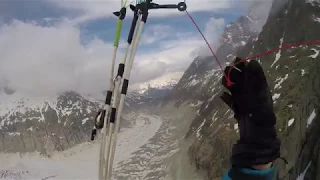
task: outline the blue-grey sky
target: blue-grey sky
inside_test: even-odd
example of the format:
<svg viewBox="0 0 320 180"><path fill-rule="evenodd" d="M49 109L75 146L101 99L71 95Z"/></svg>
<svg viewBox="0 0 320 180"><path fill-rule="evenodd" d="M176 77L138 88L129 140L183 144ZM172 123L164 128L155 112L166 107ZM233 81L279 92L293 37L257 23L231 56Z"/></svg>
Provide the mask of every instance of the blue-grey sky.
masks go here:
<svg viewBox="0 0 320 180"><path fill-rule="evenodd" d="M1 0L0 4L0 86L5 83L13 88L30 92L37 90L43 92L51 91L58 92L77 89L86 92L99 91L107 87L107 83L96 83L96 82L108 82L110 64L113 48L113 42L117 18L113 16L112 12L118 10L120 6L120 0ZM133 68L131 85L137 85L160 77L169 73L182 72L189 66L199 49L207 48L205 43L187 15L176 10L151 10L149 18L143 32ZM241 15L247 13L247 7L253 0L238 1L232 0L187 0L188 9L191 14L212 45L217 47L219 40L219 36L226 24L236 19ZM127 37L132 18L132 13L128 8L128 13L123 25L118 60L122 58ZM157 3L178 3L174 0L153 0ZM92 83L97 84L92 87Z"/></svg>

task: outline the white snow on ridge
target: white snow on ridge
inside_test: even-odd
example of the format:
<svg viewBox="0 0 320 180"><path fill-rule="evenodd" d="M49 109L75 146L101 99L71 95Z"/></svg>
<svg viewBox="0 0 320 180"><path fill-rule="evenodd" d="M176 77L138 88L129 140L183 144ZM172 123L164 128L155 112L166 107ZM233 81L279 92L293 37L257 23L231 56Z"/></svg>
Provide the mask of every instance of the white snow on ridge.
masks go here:
<svg viewBox="0 0 320 180"><path fill-rule="evenodd" d="M11 136L20 136L20 132L8 132L7 134Z"/></svg>
<svg viewBox="0 0 320 180"><path fill-rule="evenodd" d="M252 22L253 22L252 18L250 16L246 16L249 21Z"/></svg>
<svg viewBox="0 0 320 180"><path fill-rule="evenodd" d="M308 3L312 5L313 6L319 5L317 6L320 7L320 3L319 0L306 0L306 3Z"/></svg>
<svg viewBox="0 0 320 180"><path fill-rule="evenodd" d="M312 48L311 50L315 51L315 54L308 56L309 57L313 58L317 58L319 54L320 51L316 49Z"/></svg>
<svg viewBox="0 0 320 180"><path fill-rule="evenodd" d="M206 121L206 120L205 118L198 128L196 132L196 136L197 138L201 138L201 136L200 132Z"/></svg>
<svg viewBox="0 0 320 180"><path fill-rule="evenodd" d="M226 115L229 111L230 113L230 109L229 109L223 114Z"/></svg>
<svg viewBox="0 0 320 180"><path fill-rule="evenodd" d="M166 73L163 75L159 77L143 83L139 83L133 84L130 86L130 90L137 90L141 93L140 94L145 92L149 87L159 89L165 89L170 88L177 84L181 78L183 76L184 72L173 72L171 73Z"/></svg>
<svg viewBox="0 0 320 180"><path fill-rule="evenodd" d="M296 180L304 180L304 178L306 174L306 173L310 167L311 163L311 161L310 161L307 166L305 170L300 174L299 175Z"/></svg>
<svg viewBox="0 0 320 180"><path fill-rule="evenodd" d="M31 110L35 110L40 112L44 108L49 104L56 104L57 98L58 97L31 97L29 94L28 96L24 94L16 92L12 95L8 95L3 93L0 93L0 100L1 98L0 105L0 117L2 117L3 118L0 125L0 129L5 124L11 124L14 122L10 122L10 116L19 113L23 114ZM43 117L39 117L39 121L43 120Z"/></svg>
<svg viewBox="0 0 320 180"><path fill-rule="evenodd" d="M219 111L218 109L214 114L211 119L212 123L211 122L210 127L215 123L218 119L216 116Z"/></svg>
<svg viewBox="0 0 320 180"><path fill-rule="evenodd" d="M278 78L274 81L277 82L278 82L274 87L274 89L280 89L281 88L281 84L288 78L288 74L286 74L284 78L276 77Z"/></svg>
<svg viewBox="0 0 320 180"><path fill-rule="evenodd" d="M82 125L83 125L90 119L88 117L82 120Z"/></svg>
<svg viewBox="0 0 320 180"><path fill-rule="evenodd" d="M235 124L234 125L234 130L238 130L239 126L238 128L238 123L237 123Z"/></svg>
<svg viewBox="0 0 320 180"><path fill-rule="evenodd" d="M26 110L31 109L39 109L45 106L45 103L48 102L52 103L56 102L57 97L33 97L25 98L29 96L27 96L23 94L17 93L16 93L12 95L7 95L3 93L0 93L0 100L1 98L0 105L0 116L4 116L9 111L14 110L17 112L19 112L24 113Z"/></svg>
<svg viewBox="0 0 320 180"><path fill-rule="evenodd" d="M319 22L320 24L320 18L319 18L314 15L312 17L315 22Z"/></svg>
<svg viewBox="0 0 320 180"><path fill-rule="evenodd" d="M303 69L301 69L301 76L304 76L305 74L305 70Z"/></svg>
<svg viewBox="0 0 320 180"><path fill-rule="evenodd" d="M23 118L19 118L26 113L32 111L36 112L33 117L37 121L41 122L45 121L44 113L48 111L49 109L55 111L58 116L58 123L61 123L60 116L70 115L75 109L80 110L80 113L90 113L94 107L92 106L86 106L86 109L82 110L81 105L81 100L73 103L71 101L67 102L71 107L57 107L60 95L50 96L32 95L17 92L11 95L8 95L4 93L0 93L0 119L1 117L0 126L0 130L4 125L13 124L19 121L23 122L27 119ZM12 115L13 116L19 117L15 119L12 119ZM77 111L75 115L80 115ZM84 100L88 100L86 99L83 97Z"/></svg>
<svg viewBox="0 0 320 180"><path fill-rule="evenodd" d="M277 100L280 96L282 94L276 93L272 96L273 101Z"/></svg>
<svg viewBox="0 0 320 180"><path fill-rule="evenodd" d="M294 122L294 118L290 119L288 122L288 126L290 127Z"/></svg>
<svg viewBox="0 0 320 180"><path fill-rule="evenodd" d="M190 104L191 107L197 107L203 104L205 102L201 101L199 101L199 100L195 103Z"/></svg>
<svg viewBox="0 0 320 180"><path fill-rule="evenodd" d="M307 121L307 127L309 127L309 126L312 122L316 116L315 110L313 110L313 111L309 117Z"/></svg>
<svg viewBox="0 0 320 180"><path fill-rule="evenodd" d="M31 127L26 130L28 131L33 131L33 127Z"/></svg>
<svg viewBox="0 0 320 180"><path fill-rule="evenodd" d="M220 74L220 71L215 69L209 71L207 71L203 79L205 80L203 81L202 82L201 86L203 87L208 84L208 83L212 78L212 77L216 76ZM218 80L213 83L211 87L214 87L219 80Z"/></svg>
<svg viewBox="0 0 320 180"><path fill-rule="evenodd" d="M201 82L198 80L192 79L188 84L187 82L187 87L193 86Z"/></svg>
<svg viewBox="0 0 320 180"><path fill-rule="evenodd" d="M280 59L281 55L281 50L279 50L276 55L275 61L272 63L271 67L273 67L276 62ZM280 39L280 43L279 48L282 48L283 43L284 39L285 32L284 31L282 38Z"/></svg>

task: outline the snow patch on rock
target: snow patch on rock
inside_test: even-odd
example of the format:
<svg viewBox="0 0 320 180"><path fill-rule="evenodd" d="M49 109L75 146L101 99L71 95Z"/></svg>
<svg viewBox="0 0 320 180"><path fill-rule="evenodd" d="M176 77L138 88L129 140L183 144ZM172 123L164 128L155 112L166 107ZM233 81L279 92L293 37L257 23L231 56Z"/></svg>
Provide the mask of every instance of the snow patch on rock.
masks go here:
<svg viewBox="0 0 320 180"><path fill-rule="evenodd" d="M309 117L307 121L307 126L308 128L316 116L315 110L313 110L313 111Z"/></svg>
<svg viewBox="0 0 320 180"><path fill-rule="evenodd" d="M275 101L279 98L281 94L277 93L275 93L272 97L273 101Z"/></svg>
<svg viewBox="0 0 320 180"><path fill-rule="evenodd" d="M275 61L272 63L271 67L273 67L276 62L280 59L281 55L281 50L279 50L276 55ZM280 43L279 48L282 48L284 39L285 32L284 31L282 38L280 39Z"/></svg>
<svg viewBox="0 0 320 180"><path fill-rule="evenodd" d="M294 118L293 118L289 120L288 123L288 127L290 127L294 122Z"/></svg>
<svg viewBox="0 0 320 180"><path fill-rule="evenodd" d="M320 51L316 49L312 48L311 50L312 50L316 53L314 54L309 56L309 57L314 58L314 59L318 57Z"/></svg>
<svg viewBox="0 0 320 180"><path fill-rule="evenodd" d="M197 138L201 138L201 136L200 132L206 121L206 120L205 118L198 128L196 132L196 136Z"/></svg>
<svg viewBox="0 0 320 180"><path fill-rule="evenodd" d="M278 82L274 87L274 89L280 89L281 88L281 84L288 78L288 74L286 74L285 77L281 78L282 77L276 77L278 78L274 81L277 82Z"/></svg>

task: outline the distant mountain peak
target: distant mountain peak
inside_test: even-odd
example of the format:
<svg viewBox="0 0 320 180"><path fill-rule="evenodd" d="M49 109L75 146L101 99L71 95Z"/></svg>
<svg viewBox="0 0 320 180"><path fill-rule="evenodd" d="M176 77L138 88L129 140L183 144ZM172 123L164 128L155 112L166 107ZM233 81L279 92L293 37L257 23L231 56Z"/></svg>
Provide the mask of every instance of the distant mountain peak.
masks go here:
<svg viewBox="0 0 320 180"><path fill-rule="evenodd" d="M161 76L155 79L142 83L135 84L131 87L131 91L141 93L139 94L143 94L145 93L149 90L151 89L166 90L171 89L177 84L183 73L184 72L171 72L173 73L168 73Z"/></svg>

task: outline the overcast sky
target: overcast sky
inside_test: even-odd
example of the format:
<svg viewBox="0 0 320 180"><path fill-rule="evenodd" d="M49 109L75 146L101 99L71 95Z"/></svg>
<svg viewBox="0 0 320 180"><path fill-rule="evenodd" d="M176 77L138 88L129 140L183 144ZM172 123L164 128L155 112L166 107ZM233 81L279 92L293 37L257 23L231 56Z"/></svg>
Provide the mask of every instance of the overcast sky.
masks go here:
<svg viewBox="0 0 320 180"><path fill-rule="evenodd" d="M69 90L88 93L95 93L107 88L113 45L114 35L117 17L113 17L112 12L118 10L120 6L120 0L35 0L31 1L13 0L1 0L0 5L0 87L8 86L16 90L31 93L44 94L62 92ZM159 77L172 72L183 72L189 66L199 49L206 48L205 43L186 14L173 10L151 10L148 22L142 36L135 60L131 84L142 83ZM242 14L246 14L247 8L252 0L239 1L233 0L187 0L189 11L212 44L217 44L219 35L227 23L236 19ZM122 58L126 40L132 17L132 12L128 11L128 15L124 22L118 59ZM158 3L178 3L174 0L153 0Z"/></svg>

